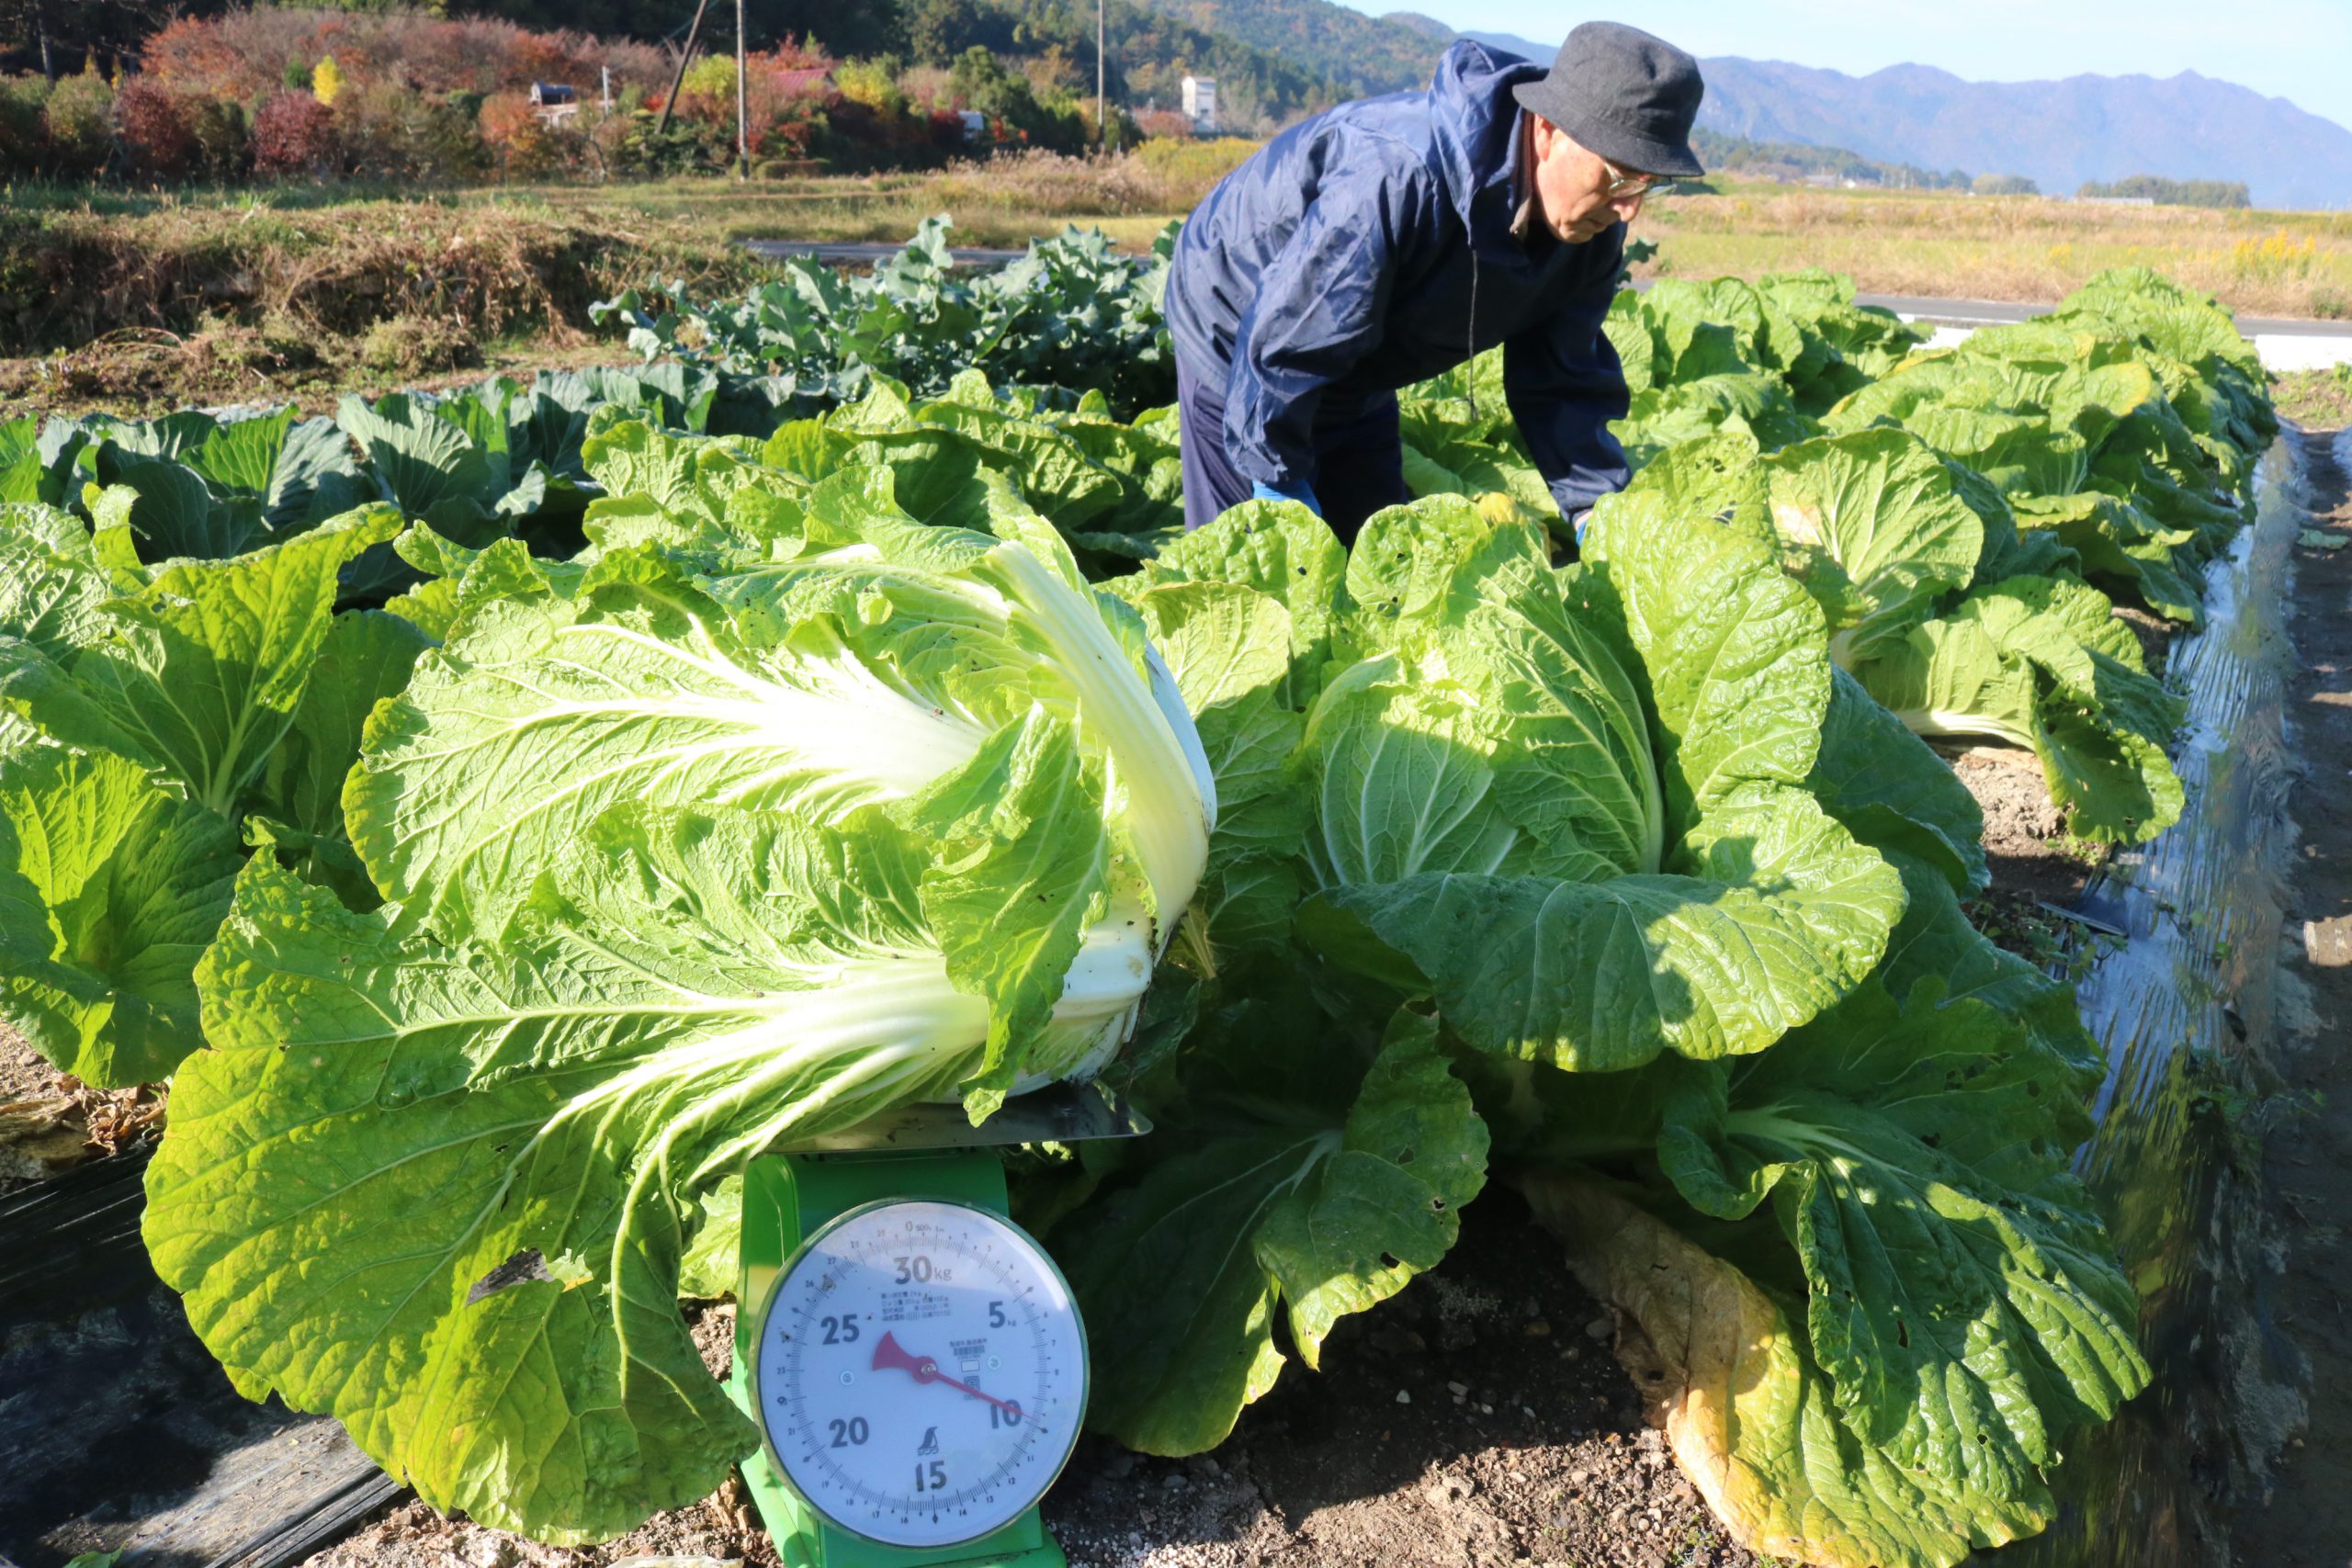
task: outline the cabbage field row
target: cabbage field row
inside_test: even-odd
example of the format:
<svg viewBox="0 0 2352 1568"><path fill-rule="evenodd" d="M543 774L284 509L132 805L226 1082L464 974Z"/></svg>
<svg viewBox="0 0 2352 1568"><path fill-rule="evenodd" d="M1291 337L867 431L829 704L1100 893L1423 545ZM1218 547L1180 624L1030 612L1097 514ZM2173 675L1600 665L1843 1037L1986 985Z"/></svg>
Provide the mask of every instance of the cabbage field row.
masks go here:
<svg viewBox="0 0 2352 1568"><path fill-rule="evenodd" d="M1254 502L1185 536L1174 424L1078 333L1009 367L1005 320L1033 346L1089 309L1164 363L1148 268L1072 305L1043 265L993 294L907 265L876 283L778 285L740 306L616 304L658 366L346 404L336 418L0 425L0 1018L89 1082L174 1081L144 1226L155 1265L241 1390L331 1414L433 1505L553 1541L603 1540L708 1493L757 1438L704 1370L677 1303L729 1289L743 1159L914 1100L960 1100L977 1121L1036 1082L1103 1077L1157 1123L1140 1144L1020 1152L1015 1208L1068 1269L1097 1344L1092 1422L1148 1453L1200 1452L1331 1332L1440 1262L1492 1170L1520 1184L1595 1284L1683 1369L1668 1435L1684 1469L1743 1543L1821 1565L1939 1565L2046 1526L2062 1453L2146 1384L2132 1290L2069 1162L2102 1064L2066 987L1984 938L1962 908L1987 882L1979 809L1922 735L2030 745L2076 833L2133 842L2180 811L2166 748L2179 715L2112 603L2193 622L2200 571L2244 518L2270 412L2228 316L2145 274L2106 276L2053 317L1936 354L1827 276L1655 288L1609 323L1636 392L1624 436L1641 471L1556 565L1550 500L1518 446L1491 358L1405 396L1411 505L1377 514L1347 551L1303 507ZM866 348L808 363L812 311Z"/></svg>

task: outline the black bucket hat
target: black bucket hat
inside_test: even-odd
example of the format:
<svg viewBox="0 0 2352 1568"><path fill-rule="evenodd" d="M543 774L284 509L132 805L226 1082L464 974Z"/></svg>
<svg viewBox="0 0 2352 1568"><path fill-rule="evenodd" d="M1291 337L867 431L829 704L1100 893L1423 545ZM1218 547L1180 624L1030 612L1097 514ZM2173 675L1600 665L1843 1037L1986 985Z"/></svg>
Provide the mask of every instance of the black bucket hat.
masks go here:
<svg viewBox="0 0 2352 1568"><path fill-rule="evenodd" d="M1512 87L1517 102L1568 134L1577 143L1626 171L1693 177L1704 173L1688 141L1705 89L1697 61L1687 52L1646 32L1620 23L1595 21L1580 25L1571 31L1547 75Z"/></svg>

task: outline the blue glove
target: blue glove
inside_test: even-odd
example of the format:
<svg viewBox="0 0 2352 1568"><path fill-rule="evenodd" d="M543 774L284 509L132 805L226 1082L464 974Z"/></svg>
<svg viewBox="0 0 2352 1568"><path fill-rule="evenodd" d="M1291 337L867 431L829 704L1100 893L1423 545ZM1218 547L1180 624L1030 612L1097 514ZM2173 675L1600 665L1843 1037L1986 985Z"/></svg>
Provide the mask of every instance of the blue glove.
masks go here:
<svg viewBox="0 0 2352 1568"><path fill-rule="evenodd" d="M1250 499L1261 501L1290 501L1304 504L1317 517L1322 517L1322 509L1311 487L1305 480L1295 480L1280 488L1253 480Z"/></svg>
<svg viewBox="0 0 2352 1568"><path fill-rule="evenodd" d="M1592 517L1592 508L1587 507L1575 512L1568 519L1574 536L1579 544Z"/></svg>

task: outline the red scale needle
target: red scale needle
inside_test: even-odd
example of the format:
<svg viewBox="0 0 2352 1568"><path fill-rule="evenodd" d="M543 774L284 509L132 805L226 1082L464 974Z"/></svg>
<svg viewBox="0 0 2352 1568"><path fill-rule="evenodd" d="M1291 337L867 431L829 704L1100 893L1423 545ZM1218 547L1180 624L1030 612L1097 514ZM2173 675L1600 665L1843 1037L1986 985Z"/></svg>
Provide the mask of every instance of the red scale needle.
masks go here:
<svg viewBox="0 0 2352 1568"><path fill-rule="evenodd" d="M926 1357L918 1357L907 1351L897 1342L894 1333L887 1332L875 1348L871 1365L872 1371L899 1370L910 1372L919 1384L939 1383L995 1405L1009 1415L1018 1417L1021 1413L1013 1404L942 1373L935 1359Z"/></svg>

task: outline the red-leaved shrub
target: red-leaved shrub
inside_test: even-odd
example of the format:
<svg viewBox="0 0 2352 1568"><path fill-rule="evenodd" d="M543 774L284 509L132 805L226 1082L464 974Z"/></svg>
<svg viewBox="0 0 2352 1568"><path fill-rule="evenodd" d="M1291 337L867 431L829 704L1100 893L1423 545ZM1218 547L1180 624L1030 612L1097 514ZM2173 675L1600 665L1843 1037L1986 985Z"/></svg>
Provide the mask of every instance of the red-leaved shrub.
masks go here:
<svg viewBox="0 0 2352 1568"><path fill-rule="evenodd" d="M1137 111L1132 116L1136 129L1144 138L1191 139L1196 134L1192 118L1179 110L1156 108Z"/></svg>
<svg viewBox="0 0 2352 1568"><path fill-rule="evenodd" d="M281 89L264 101L253 120L253 149L255 172L267 177L329 174L336 153L333 111L310 94Z"/></svg>
<svg viewBox="0 0 2352 1568"><path fill-rule="evenodd" d="M751 54L747 62L745 103L752 152L755 157L776 159L806 157L816 125L842 97L831 75L837 62L788 41L775 51ZM736 98L733 62L722 55L708 57L690 73L677 100L676 116L717 128L731 152L736 128ZM648 107L659 108L659 96L648 100Z"/></svg>
<svg viewBox="0 0 2352 1568"><path fill-rule="evenodd" d="M114 110L117 130L132 175L141 179L177 180L190 174L198 150L190 105L178 94L142 73L127 78L115 95Z"/></svg>
<svg viewBox="0 0 2352 1568"><path fill-rule="evenodd" d="M780 123L770 127L755 151L762 158L769 160L796 160L808 157L815 128L811 121L804 119Z"/></svg>
<svg viewBox="0 0 2352 1568"><path fill-rule="evenodd" d="M935 109L928 115L931 136L933 145L944 151L953 152L966 147L970 138L961 113L952 109ZM984 129L978 133L983 137L987 134Z"/></svg>

